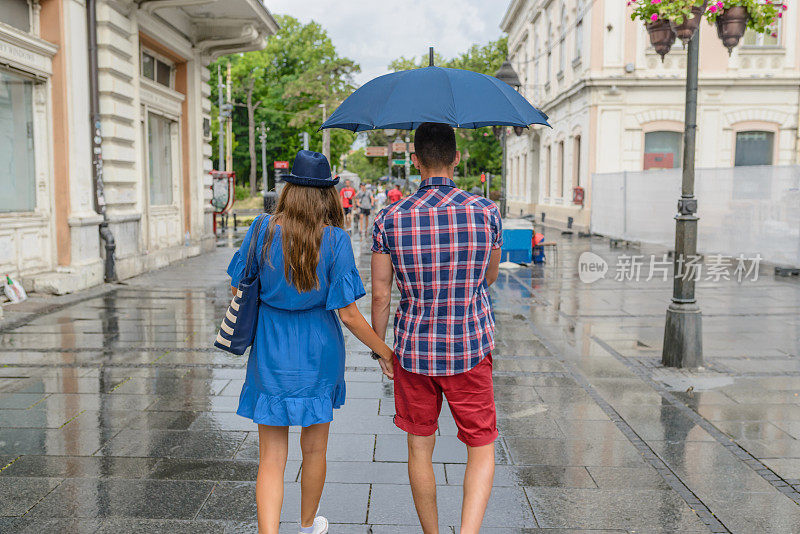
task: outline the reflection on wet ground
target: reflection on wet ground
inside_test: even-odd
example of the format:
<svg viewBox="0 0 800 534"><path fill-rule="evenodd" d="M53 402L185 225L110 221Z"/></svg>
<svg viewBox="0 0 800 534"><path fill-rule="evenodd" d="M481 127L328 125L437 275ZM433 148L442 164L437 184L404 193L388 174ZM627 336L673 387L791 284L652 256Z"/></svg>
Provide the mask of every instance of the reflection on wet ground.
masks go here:
<svg viewBox="0 0 800 534"><path fill-rule="evenodd" d="M588 286L575 277L578 253L591 249L611 262L619 254L602 241L552 235L559 243L559 264L503 272L492 290L498 327L495 373L498 412L497 475L484 532L800 532L800 417L798 351L800 340L800 286L768 276L748 284L699 284L708 369L698 372L667 370L658 364L664 314L671 290L667 283L600 281ZM233 249L222 245L217 251L141 277L0 331L0 532L255 532L254 484L258 450L255 424L235 415L246 362L210 348L229 296L224 269ZM348 334L348 400L331 425L328 478L322 508L333 524L331 532L419 532L404 466L405 436L393 426L392 384L381 378L364 347ZM445 404L434 457L443 532L457 532L466 454ZM286 473L285 530L294 531L299 510L299 434L294 430ZM369 246L355 237L354 244L365 285L369 286ZM223 245L239 242L241 230L225 238ZM370 302L364 298L359 307L368 315Z"/></svg>

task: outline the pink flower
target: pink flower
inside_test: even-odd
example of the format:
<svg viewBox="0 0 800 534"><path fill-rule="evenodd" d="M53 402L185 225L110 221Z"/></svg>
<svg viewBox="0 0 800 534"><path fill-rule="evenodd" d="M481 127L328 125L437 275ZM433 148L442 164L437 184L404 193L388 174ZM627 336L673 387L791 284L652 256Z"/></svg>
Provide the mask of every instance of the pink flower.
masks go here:
<svg viewBox="0 0 800 534"><path fill-rule="evenodd" d="M657 21L659 17L658 14L655 13L650 16L652 22L656 22Z"/></svg>
<svg viewBox="0 0 800 534"><path fill-rule="evenodd" d="M779 35L775 32L774 32L770 35L774 38L777 38L778 36Z"/></svg>
<svg viewBox="0 0 800 534"><path fill-rule="evenodd" d="M716 12L718 8L717 7L716 5L713 5L709 7L709 12L714 13Z"/></svg>
<svg viewBox="0 0 800 534"><path fill-rule="evenodd" d="M782 13L778 13L777 16L778 18L782 18Z"/></svg>
<svg viewBox="0 0 800 534"><path fill-rule="evenodd" d="M651 0L651 4L657 4L661 3L661 0Z"/></svg>

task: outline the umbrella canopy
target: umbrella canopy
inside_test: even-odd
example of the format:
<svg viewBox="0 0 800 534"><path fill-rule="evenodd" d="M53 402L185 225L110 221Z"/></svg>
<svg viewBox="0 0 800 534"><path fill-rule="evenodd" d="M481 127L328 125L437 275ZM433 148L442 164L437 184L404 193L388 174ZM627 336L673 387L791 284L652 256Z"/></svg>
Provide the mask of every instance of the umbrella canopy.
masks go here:
<svg viewBox="0 0 800 534"><path fill-rule="evenodd" d="M549 125L545 114L531 105L526 99L507 84L494 77L466 70L430 66L424 68L395 72L375 78L358 89L345 100L320 128L338 128L356 131L379 129L415 129L423 122L445 123L457 128L477 128L487 126L511 126L526 127L532 124Z"/></svg>

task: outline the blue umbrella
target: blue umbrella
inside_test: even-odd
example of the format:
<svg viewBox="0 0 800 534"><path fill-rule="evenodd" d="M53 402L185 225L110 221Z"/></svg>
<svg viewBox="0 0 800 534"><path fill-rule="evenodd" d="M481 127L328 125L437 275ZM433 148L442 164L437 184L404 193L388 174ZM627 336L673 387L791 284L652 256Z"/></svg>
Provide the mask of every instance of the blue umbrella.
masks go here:
<svg viewBox="0 0 800 534"><path fill-rule="evenodd" d="M545 114L531 105L525 98L506 83L494 77L466 70L430 66L423 68L396 72L381 76L370 81L351 94L319 128L338 128L356 131L379 129L416 129L422 122L438 122L461 128L478 128L486 126L511 126L526 127L532 124L549 125Z"/></svg>

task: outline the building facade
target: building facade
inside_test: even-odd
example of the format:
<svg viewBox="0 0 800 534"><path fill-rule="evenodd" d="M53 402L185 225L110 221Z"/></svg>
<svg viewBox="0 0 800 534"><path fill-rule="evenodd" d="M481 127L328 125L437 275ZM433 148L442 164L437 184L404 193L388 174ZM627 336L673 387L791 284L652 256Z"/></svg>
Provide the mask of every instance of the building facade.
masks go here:
<svg viewBox="0 0 800 534"><path fill-rule="evenodd" d="M534 214L562 227L571 216L577 229L589 228L592 174L680 167L683 144L686 54L679 40L663 61L650 45L643 23L630 20L631 9L623 0L512 0L500 26L509 36L509 58L523 84L519 91L549 116L552 128L536 127L517 135L510 133L507 139L507 191L509 215ZM777 39L748 32L730 57L711 26L702 22L699 79L697 148L697 167L728 167L736 165L781 165L798 163L798 119L800 96L800 11L792 6L781 21ZM583 188L583 204L574 202L574 188Z"/></svg>
<svg viewBox="0 0 800 534"><path fill-rule="evenodd" d="M116 272L120 280L214 247L210 201L211 109L208 64L219 55L262 48L278 26L259 0L0 0L0 192L0 273L21 278L25 286L36 291L63 293L103 283L105 250L99 233L104 206L107 224L116 244ZM90 114L89 36L95 32L97 41L99 119L95 129ZM102 163L96 172L92 157L93 143L99 143ZM87 18L88 2L95 2L96 19ZM101 175L100 196L93 176Z"/></svg>

